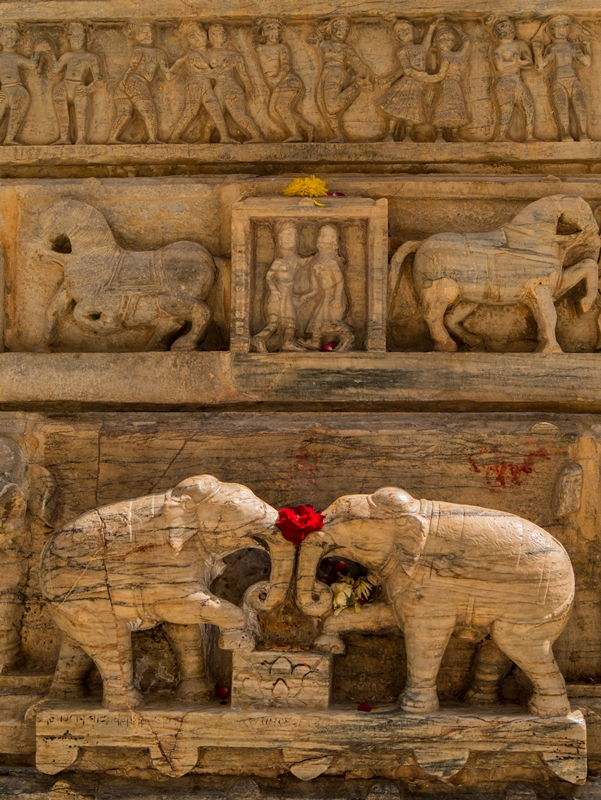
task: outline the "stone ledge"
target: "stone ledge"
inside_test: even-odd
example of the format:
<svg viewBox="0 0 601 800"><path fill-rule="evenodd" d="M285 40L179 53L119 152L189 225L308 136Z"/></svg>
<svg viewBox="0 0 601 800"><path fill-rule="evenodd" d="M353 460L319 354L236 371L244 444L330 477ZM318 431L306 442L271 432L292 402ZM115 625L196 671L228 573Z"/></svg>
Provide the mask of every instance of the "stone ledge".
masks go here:
<svg viewBox="0 0 601 800"><path fill-rule="evenodd" d="M342 409L346 403L373 408L439 410L449 409L478 410L601 411L601 355L592 353L551 355L531 354L442 353L250 354L222 352L97 354L93 353L55 354L9 353L0 354L0 406L5 410L24 408L50 408L61 403L63 408L124 408L132 410L153 407L167 409L216 407L244 407L268 403L306 410L311 406L329 404Z"/></svg>
<svg viewBox="0 0 601 800"><path fill-rule="evenodd" d="M499 163L530 164L577 163L594 164L601 161L601 142L537 142L525 144L517 142L408 143L402 142L388 143L378 142L333 144L323 143L207 144L36 145L0 146L0 169L30 166L53 166L188 165L233 172L250 167L255 174L260 164L268 165L270 171L274 168L336 166L369 168L371 173L392 168L403 169L417 164L423 166L449 163L466 164L490 164Z"/></svg>

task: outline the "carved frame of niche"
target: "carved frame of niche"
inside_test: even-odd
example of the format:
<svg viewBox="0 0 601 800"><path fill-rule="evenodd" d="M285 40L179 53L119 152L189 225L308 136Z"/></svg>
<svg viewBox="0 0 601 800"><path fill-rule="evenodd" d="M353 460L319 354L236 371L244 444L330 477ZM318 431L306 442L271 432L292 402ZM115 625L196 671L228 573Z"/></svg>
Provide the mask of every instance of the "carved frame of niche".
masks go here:
<svg viewBox="0 0 601 800"><path fill-rule="evenodd" d="M277 222L289 220L316 230L329 223L339 227L344 257L346 261L345 281L349 302L348 318L357 335L353 351L386 352L386 287L388 264L388 204L386 199L354 198L321 198L326 206L318 206L309 198L260 197L247 199L234 205L232 211L232 294L230 351L248 353L251 349L251 338L261 330L262 325L257 311L263 291L264 278L258 274L258 232L261 228L272 229ZM357 282L349 287L350 261L364 260L364 293L361 298ZM357 233L352 244L345 232L352 229ZM356 254L356 242L361 242L362 253Z"/></svg>

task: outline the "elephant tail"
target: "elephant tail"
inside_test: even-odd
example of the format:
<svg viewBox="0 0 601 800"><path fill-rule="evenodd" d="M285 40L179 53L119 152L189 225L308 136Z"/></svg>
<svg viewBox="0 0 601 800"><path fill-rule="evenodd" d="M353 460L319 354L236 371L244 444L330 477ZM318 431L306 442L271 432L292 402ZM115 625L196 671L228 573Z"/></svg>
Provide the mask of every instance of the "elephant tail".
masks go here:
<svg viewBox="0 0 601 800"><path fill-rule="evenodd" d="M388 316L391 317L393 312L400 281L401 271L404 262L408 255L417 251L423 241L409 241L400 246L391 258L389 273L388 294L389 299L388 304Z"/></svg>

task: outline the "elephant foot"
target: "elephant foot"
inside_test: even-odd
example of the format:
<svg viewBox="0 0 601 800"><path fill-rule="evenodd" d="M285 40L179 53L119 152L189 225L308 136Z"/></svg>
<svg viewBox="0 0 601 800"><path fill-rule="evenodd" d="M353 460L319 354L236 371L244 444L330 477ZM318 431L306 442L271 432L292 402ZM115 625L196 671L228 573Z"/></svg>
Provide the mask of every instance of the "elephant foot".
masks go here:
<svg viewBox="0 0 601 800"><path fill-rule="evenodd" d="M318 651L328 653L341 655L345 653L345 645L343 640L337 635L324 633L315 640L313 644L313 648Z"/></svg>
<svg viewBox="0 0 601 800"><path fill-rule="evenodd" d="M399 705L400 709L408 713L433 713L439 711L439 702L436 688L417 689L415 688L405 688L399 698Z"/></svg>
<svg viewBox="0 0 601 800"><path fill-rule="evenodd" d="M180 700L195 702L200 702L212 699L214 696L214 692L205 679L197 678L183 678L180 682L176 691L176 697Z"/></svg>
<svg viewBox="0 0 601 800"><path fill-rule="evenodd" d="M226 650L248 652L254 651L255 646L255 640L251 633L245 630L222 630L218 643L220 648Z"/></svg>
<svg viewBox="0 0 601 800"><path fill-rule="evenodd" d="M84 695L83 688L80 684L73 684L53 682L50 687L48 694L49 697L54 699L69 700L81 699Z"/></svg>
<svg viewBox="0 0 601 800"><path fill-rule="evenodd" d="M465 696L465 700L468 704L477 706L488 705L496 705L499 701L499 693L495 690L469 689Z"/></svg>
<svg viewBox="0 0 601 800"><path fill-rule="evenodd" d="M124 691L114 692L105 690L103 694L103 707L112 710L131 710L142 706L144 702L143 695L133 687Z"/></svg>
<svg viewBox="0 0 601 800"><path fill-rule="evenodd" d="M566 692L559 695L547 695L539 693L534 693L531 698L528 705L529 710L533 715L541 717L556 717L565 716L571 713L571 708Z"/></svg>

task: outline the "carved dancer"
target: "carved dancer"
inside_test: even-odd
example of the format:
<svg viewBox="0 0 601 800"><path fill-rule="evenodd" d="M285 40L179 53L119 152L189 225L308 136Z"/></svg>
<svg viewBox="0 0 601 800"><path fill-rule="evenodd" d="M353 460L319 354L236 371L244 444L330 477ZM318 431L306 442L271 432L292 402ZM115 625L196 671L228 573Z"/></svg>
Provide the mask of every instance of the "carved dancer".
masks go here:
<svg viewBox="0 0 601 800"><path fill-rule="evenodd" d="M0 43L2 47L0 54L0 122L8 112L8 124L4 145L18 145L16 138L28 108L30 100L30 96L22 81L20 69L29 70L37 69L41 56L41 50L36 50L30 58L20 55L16 50L21 40L21 32L18 25L10 23L3 25L0 29Z"/></svg>
<svg viewBox="0 0 601 800"><path fill-rule="evenodd" d="M318 92L318 97L334 135L329 141L333 143L345 141L341 125L341 116L357 99L362 89L372 89L372 72L346 40L351 30L350 21L345 17L335 17L320 24L317 37L314 41L319 44L323 63Z"/></svg>
<svg viewBox="0 0 601 800"><path fill-rule="evenodd" d="M494 91L499 114L498 140L508 141L508 130L514 110L519 109L523 115L525 127L525 141L534 141L534 105L531 93L523 81L521 75L523 69L533 66L533 57L529 46L525 41L516 38L516 29L514 21L508 17L500 17L493 22L493 33L499 43L493 50L492 57L497 74Z"/></svg>
<svg viewBox="0 0 601 800"><path fill-rule="evenodd" d="M277 18L266 18L258 21L256 30L257 44L256 48L264 78L271 92L268 109L269 114L275 122L283 127L288 136L284 142L303 142L303 131L306 135L308 141L312 141L314 129L303 118L296 108L304 93L304 86L301 80L292 69L290 48L282 41L283 31L283 23Z"/></svg>
<svg viewBox="0 0 601 800"><path fill-rule="evenodd" d="M339 253L339 231L337 225L325 224L320 228L317 239L317 253L310 262L311 289L302 299L305 302L315 301L306 330L306 339L300 342L305 349L318 350L331 339L338 340L334 350L340 352L352 350L354 342L354 333L345 320L348 304L342 266L344 262Z"/></svg>
<svg viewBox="0 0 601 800"><path fill-rule="evenodd" d="M209 63L215 73L216 79L214 91L223 111L227 111L238 126L251 137L245 143L260 143L264 141L261 133L257 125L248 113L245 92L250 95L252 87L242 56L236 51L226 46L228 41L228 34L224 26L220 24L214 24L209 27L208 35L211 46L209 52Z"/></svg>
<svg viewBox="0 0 601 800"><path fill-rule="evenodd" d="M77 144L85 143L91 94L97 90L104 81L100 60L97 56L86 49L87 32L83 23L74 22L67 25L67 33L70 49L57 60L49 47L45 52L50 64L51 69L54 74L64 73L63 79L54 87L53 98L59 122L60 134L57 144L71 144L70 129L69 106L73 106L75 114L75 136Z"/></svg>
<svg viewBox="0 0 601 800"><path fill-rule="evenodd" d="M229 135L224 116L214 91L212 82L216 77L209 63L208 39L205 29L198 23L191 22L184 25L184 32L189 44L189 51L174 63L170 70L171 74L176 74L182 67L186 68L188 77L184 108L170 139L171 142L182 142L182 136L188 127L204 106L219 134L221 143L238 143Z"/></svg>
<svg viewBox="0 0 601 800"><path fill-rule="evenodd" d="M587 110L586 101L582 85L574 69L574 63L588 68L591 64L591 55L590 34L580 26L579 42L570 42L569 37L574 25L568 16L556 16L540 29L533 41L536 67L541 70L550 65L553 69L551 97L559 128L560 141L573 141L570 130L570 105L574 111L579 141L588 141L587 124ZM552 41L544 50L541 38L546 28Z"/></svg>
<svg viewBox="0 0 601 800"><path fill-rule="evenodd" d="M435 25L429 26L421 42L416 45L414 27L408 20L397 20L393 26L394 33L402 46L396 54L401 67L381 81L392 82L391 88L379 98L378 104L389 120L388 134L385 141L394 141L394 133L400 123L404 130L404 142L411 142L415 126L426 123L427 119L423 94L424 84L435 80L426 72L426 56L431 44Z"/></svg>
<svg viewBox="0 0 601 800"><path fill-rule="evenodd" d="M433 106L432 120L436 133L436 142L445 142L443 132L449 129L451 141L462 141L458 131L469 121L461 83L461 79L466 67L467 58L471 47L467 34L460 28L446 25L438 29L435 36L435 42L439 55L439 68L435 76L436 80L441 83L438 95ZM457 38L460 38L461 44L457 47Z"/></svg>
<svg viewBox="0 0 601 800"><path fill-rule="evenodd" d="M278 351L284 352L304 349L296 341L296 311L294 301L294 283L300 267L311 259L302 257L298 254L299 242L299 233L296 223L292 221L282 221L276 225L276 252L275 257L265 277L268 293L264 308L266 323L265 328L251 339L256 352L267 352L267 343L270 338L279 334L282 340Z"/></svg>
<svg viewBox="0 0 601 800"><path fill-rule="evenodd" d="M158 71L162 72L168 80L172 77L168 66L166 53L160 48L153 46L154 40L153 25L149 22L143 22L130 26L135 40L135 45L130 63L115 93L117 112L108 140L108 144L118 144L120 135L137 110L144 121L148 137L147 141L150 145L158 143L158 121L156 107L149 87Z"/></svg>

